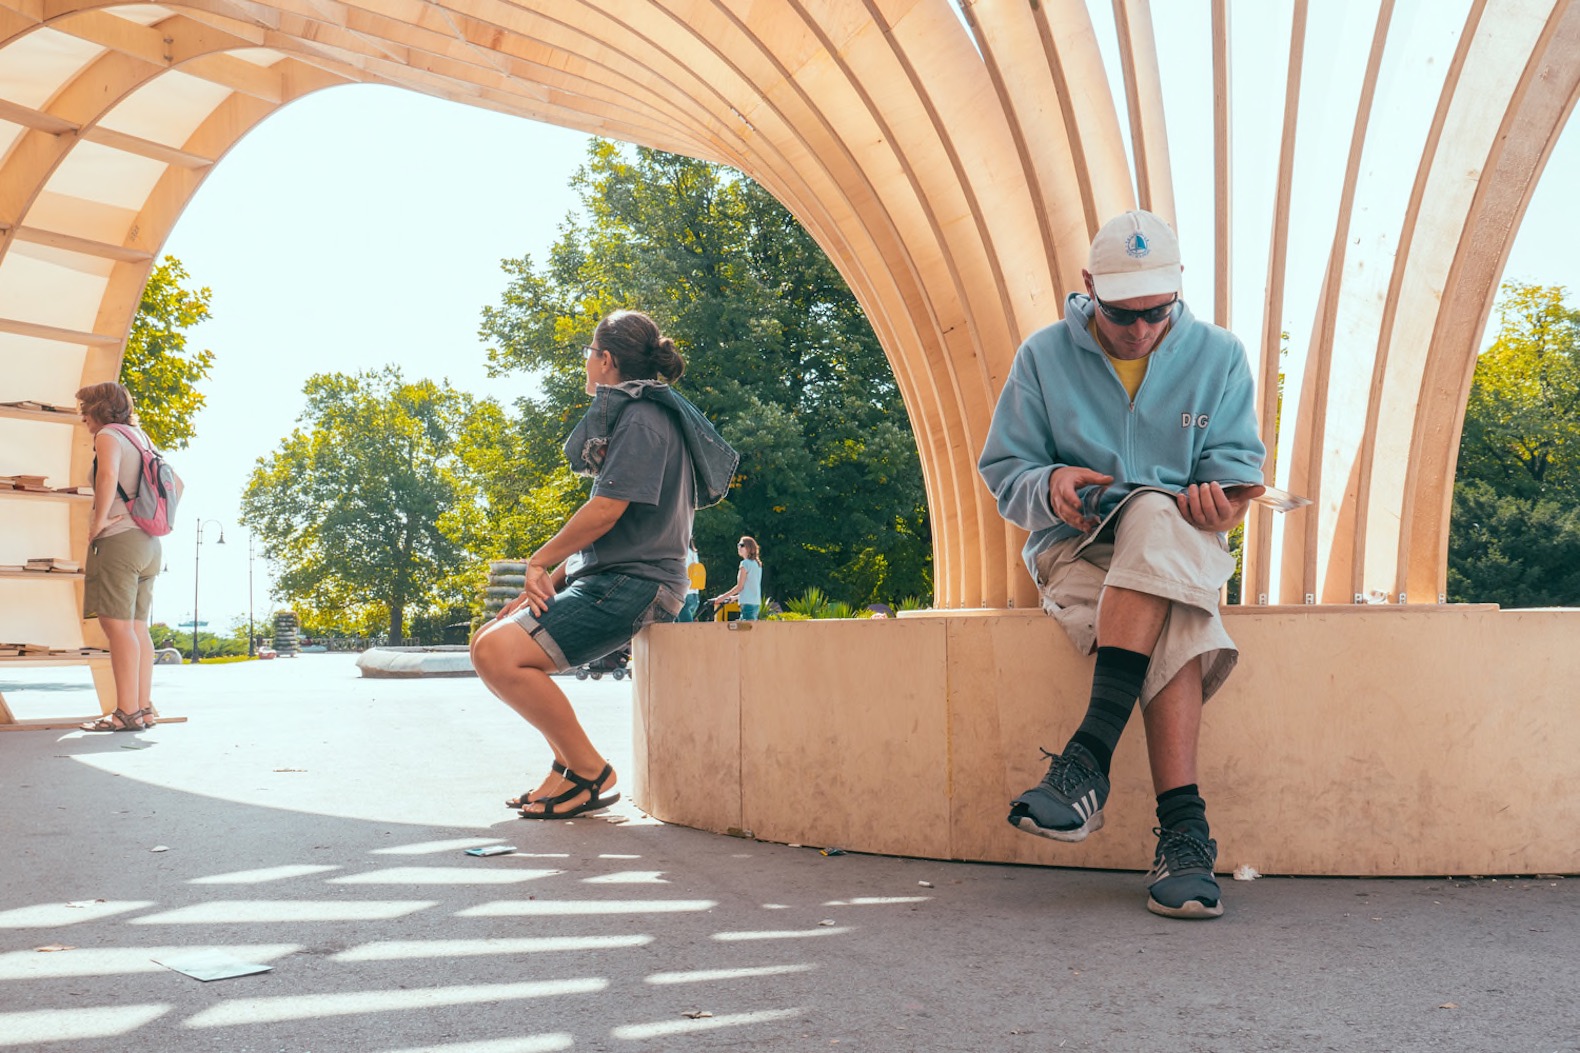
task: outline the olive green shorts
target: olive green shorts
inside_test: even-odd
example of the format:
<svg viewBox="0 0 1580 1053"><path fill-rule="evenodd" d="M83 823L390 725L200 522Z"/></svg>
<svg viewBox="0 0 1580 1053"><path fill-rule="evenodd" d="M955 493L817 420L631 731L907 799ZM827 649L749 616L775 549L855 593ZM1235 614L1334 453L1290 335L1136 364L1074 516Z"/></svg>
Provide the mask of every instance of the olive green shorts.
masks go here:
<svg viewBox="0 0 1580 1053"><path fill-rule="evenodd" d="M85 570L84 619L101 617L110 619L147 621L150 613L153 580L159 572L162 558L161 542L138 528L103 537L90 543Z"/></svg>

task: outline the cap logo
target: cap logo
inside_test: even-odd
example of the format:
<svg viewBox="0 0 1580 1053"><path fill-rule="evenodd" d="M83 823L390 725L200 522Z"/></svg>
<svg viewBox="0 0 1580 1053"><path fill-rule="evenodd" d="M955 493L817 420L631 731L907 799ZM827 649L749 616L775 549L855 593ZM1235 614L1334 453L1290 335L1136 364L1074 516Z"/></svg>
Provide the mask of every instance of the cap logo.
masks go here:
<svg viewBox="0 0 1580 1053"><path fill-rule="evenodd" d="M1139 232L1134 232L1125 240L1125 250L1128 255L1134 258L1146 257L1151 251L1150 244L1144 235Z"/></svg>

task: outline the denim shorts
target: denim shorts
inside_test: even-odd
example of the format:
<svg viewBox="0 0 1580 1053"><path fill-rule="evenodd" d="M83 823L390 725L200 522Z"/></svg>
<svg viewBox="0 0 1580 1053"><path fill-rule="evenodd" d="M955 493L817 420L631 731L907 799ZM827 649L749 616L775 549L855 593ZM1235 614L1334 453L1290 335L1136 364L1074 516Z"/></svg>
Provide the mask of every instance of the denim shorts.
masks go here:
<svg viewBox="0 0 1580 1053"><path fill-rule="evenodd" d="M555 596L542 615L535 615L526 604L509 618L522 626L553 660L559 672L581 666L613 652L626 645L644 625L674 621L683 603L683 593L657 582L616 572L581 577Z"/></svg>

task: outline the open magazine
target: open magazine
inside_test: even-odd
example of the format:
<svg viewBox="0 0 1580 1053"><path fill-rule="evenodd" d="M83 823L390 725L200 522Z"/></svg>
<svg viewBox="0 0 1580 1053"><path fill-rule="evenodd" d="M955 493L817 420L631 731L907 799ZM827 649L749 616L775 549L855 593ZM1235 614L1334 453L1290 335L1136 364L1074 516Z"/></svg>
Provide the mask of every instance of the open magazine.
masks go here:
<svg viewBox="0 0 1580 1053"><path fill-rule="evenodd" d="M1077 548L1077 552L1098 540L1111 540L1114 526L1120 513L1137 494L1152 492L1162 493L1170 497L1179 497L1179 492L1168 488L1142 484L1132 489L1122 497L1116 506L1107 513ZM1312 504L1311 500L1267 485L1263 494L1252 499L1253 503L1260 504L1279 512L1287 512ZM1095 514L1095 509L1106 487L1093 487L1084 503L1090 510L1088 514ZM1250 484L1230 484L1223 488L1228 492Z"/></svg>

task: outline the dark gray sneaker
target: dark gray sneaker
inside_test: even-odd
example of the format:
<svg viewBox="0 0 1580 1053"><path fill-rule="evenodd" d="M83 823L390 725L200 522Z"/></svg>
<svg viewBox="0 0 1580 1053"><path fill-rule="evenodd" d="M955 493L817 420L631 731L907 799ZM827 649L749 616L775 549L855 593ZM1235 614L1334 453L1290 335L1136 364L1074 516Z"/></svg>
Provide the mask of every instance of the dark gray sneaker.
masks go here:
<svg viewBox="0 0 1580 1053"><path fill-rule="evenodd" d="M1079 842L1103 826L1103 807L1110 792L1110 781L1100 771L1096 760L1084 746L1071 742L1061 756L1042 751L1051 761L1048 772L1040 783L1014 799L1008 817L1010 824L1028 833L1065 842Z"/></svg>
<svg viewBox="0 0 1580 1053"><path fill-rule="evenodd" d="M1164 917L1187 919L1209 919L1223 914L1219 886L1213 872L1216 859L1216 842L1210 838L1205 840L1184 831L1153 828L1159 839L1152 870L1148 876L1148 910Z"/></svg>

